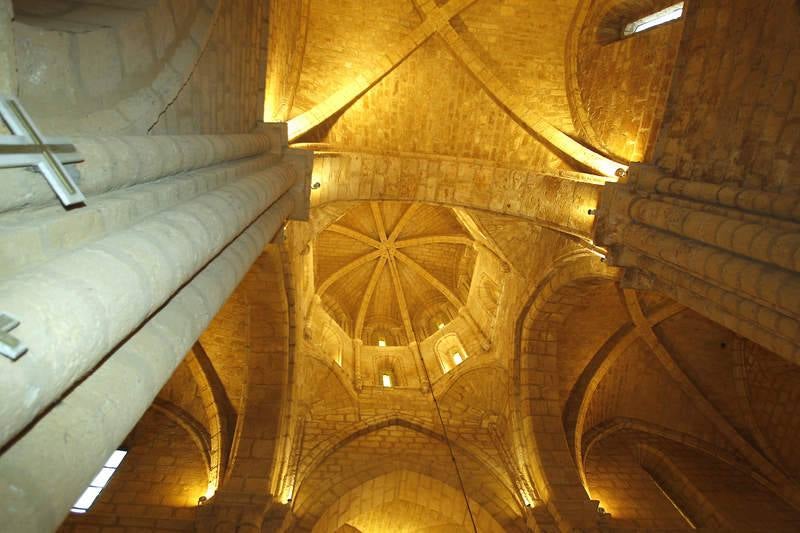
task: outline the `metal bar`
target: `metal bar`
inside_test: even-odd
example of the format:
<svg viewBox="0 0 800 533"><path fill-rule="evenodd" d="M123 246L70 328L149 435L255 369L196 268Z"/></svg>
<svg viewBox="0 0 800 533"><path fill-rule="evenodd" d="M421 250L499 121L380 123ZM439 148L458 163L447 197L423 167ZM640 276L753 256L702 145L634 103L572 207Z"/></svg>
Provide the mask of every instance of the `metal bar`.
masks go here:
<svg viewBox="0 0 800 533"><path fill-rule="evenodd" d="M4 119L15 136L27 136L32 140L31 145L37 148L42 160L36 163L36 166L48 182L64 206L76 205L85 202L85 198L63 165L60 159L53 153L52 148L45 140L43 136L38 130L30 117L15 98L0 99L0 110ZM6 164L12 161L19 161L14 156L2 157ZM13 139L13 143L18 146L18 139Z"/></svg>
<svg viewBox="0 0 800 533"><path fill-rule="evenodd" d="M41 154L25 154L21 153L9 154L4 154L0 153L0 167L4 168L13 167L20 167L35 166L42 162Z"/></svg>
<svg viewBox="0 0 800 533"><path fill-rule="evenodd" d="M14 361L27 352L27 347L19 340L8 333L20 324L19 320L12 316L6 313L0 313L0 354Z"/></svg>

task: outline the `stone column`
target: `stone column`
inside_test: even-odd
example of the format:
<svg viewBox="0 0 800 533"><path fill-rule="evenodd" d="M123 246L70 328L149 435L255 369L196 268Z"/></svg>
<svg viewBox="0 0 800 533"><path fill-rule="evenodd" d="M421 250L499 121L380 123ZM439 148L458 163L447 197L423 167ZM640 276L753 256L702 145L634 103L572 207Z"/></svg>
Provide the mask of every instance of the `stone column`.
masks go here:
<svg viewBox="0 0 800 533"><path fill-rule="evenodd" d="M656 290L775 352L790 361L800 363L800 197L702 182L674 179L664 175L659 169L646 165L633 165L626 179L616 184L607 184L600 199L595 230L595 243L609 248L609 264L626 268L623 284L631 288Z"/></svg>
<svg viewBox="0 0 800 533"><path fill-rule="evenodd" d="M261 134L89 137L69 138L84 160L74 166L78 174L77 183L91 206L91 197L107 192L154 181L165 177L257 156L272 155L271 161L264 161L263 166L280 160L284 149L280 136L281 128L264 128ZM0 169L3 193L0 197L0 211L59 203L45 180L21 168Z"/></svg>
<svg viewBox="0 0 800 533"><path fill-rule="evenodd" d="M170 298L169 302L148 319L133 335L111 353L103 363L73 388L52 408L8 446L0 457L0 522L15 532L53 531L60 524L72 505L101 467L105 460L137 423L199 336L203 332L269 242L280 229L295 205L291 196L284 196Z"/></svg>
<svg viewBox="0 0 800 533"><path fill-rule="evenodd" d="M267 514L273 505L272 499L268 495L264 494L257 497L250 495L242 495L234 493L228 493L221 491L199 508L196 521L198 533L226 533L234 531L238 533L260 533Z"/></svg>
<svg viewBox="0 0 800 533"><path fill-rule="evenodd" d="M363 339L353 339L354 370L354 378L355 388L357 392L361 392L363 389L363 381L361 371L361 357L363 345Z"/></svg>
<svg viewBox="0 0 800 533"><path fill-rule="evenodd" d="M0 360L0 421L0 445L5 443L100 361L233 240L307 175L299 161L286 159L279 164L152 215L128 228L58 256L43 264L0 281L0 300L4 310L22 321L14 335L30 346L29 353L16 361Z"/></svg>
<svg viewBox="0 0 800 533"><path fill-rule="evenodd" d="M194 343L266 246L289 218L304 219L308 214L312 153L287 149L285 127L266 127L282 135L215 136L211 137L96 139L86 144L97 147L97 156L86 162L86 183L94 193L86 207L65 212L60 206L26 209L27 203L8 205L13 211L0 215L8 240L21 243L19 267L0 277L0 311L11 313L22 321L13 334L29 346L29 352L16 361L0 358L0 509L0 523L17 532L54 530L106 459L133 428ZM25 241L30 229L56 226L67 225L69 242ZM50 201L31 190L26 194L32 205ZM51 246L53 253L36 255L38 244ZM0 181L0 197L4 197L6 184L14 192L14 183Z"/></svg>
<svg viewBox="0 0 800 533"><path fill-rule="evenodd" d="M425 366L425 362L420 349L419 345L416 341L412 341L409 345L409 349L411 350L412 356L415 362L415 368L420 385L421 392L426 393L431 389L431 384L428 377L429 375Z"/></svg>

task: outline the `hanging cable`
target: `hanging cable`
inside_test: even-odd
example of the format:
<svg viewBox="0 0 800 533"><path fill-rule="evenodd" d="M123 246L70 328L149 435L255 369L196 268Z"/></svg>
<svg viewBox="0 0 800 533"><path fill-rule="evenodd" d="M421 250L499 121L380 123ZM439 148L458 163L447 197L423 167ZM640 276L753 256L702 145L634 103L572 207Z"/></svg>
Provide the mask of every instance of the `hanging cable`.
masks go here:
<svg viewBox="0 0 800 533"><path fill-rule="evenodd" d="M466 491L463 479L447 431L441 412L438 401L436 397L431 383L430 376L421 351L417 345L416 350L418 354L433 401L442 429L445 442L452 460L469 516L473 527L474 533L478 533L477 526L475 520Z"/></svg>

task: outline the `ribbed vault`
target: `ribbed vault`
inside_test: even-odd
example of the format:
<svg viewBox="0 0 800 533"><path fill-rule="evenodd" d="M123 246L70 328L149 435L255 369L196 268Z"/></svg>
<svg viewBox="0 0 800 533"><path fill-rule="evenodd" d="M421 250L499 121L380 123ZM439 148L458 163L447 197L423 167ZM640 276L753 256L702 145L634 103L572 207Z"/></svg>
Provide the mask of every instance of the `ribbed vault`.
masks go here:
<svg viewBox="0 0 800 533"><path fill-rule="evenodd" d="M325 306L341 311L331 315L339 318L339 325L354 338L373 343L382 338L389 345L401 345L416 341L426 336L418 325L422 316L442 327L451 321L465 303L473 266L472 238L448 208L414 203L382 202L366 202L351 209L320 233L315 242L316 291Z"/></svg>

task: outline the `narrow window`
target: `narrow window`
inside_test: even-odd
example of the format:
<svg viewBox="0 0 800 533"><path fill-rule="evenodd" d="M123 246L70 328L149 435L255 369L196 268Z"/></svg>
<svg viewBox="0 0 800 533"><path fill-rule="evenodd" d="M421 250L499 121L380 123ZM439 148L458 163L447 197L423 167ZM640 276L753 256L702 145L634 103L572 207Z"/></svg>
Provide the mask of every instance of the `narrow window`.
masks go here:
<svg viewBox="0 0 800 533"><path fill-rule="evenodd" d="M459 365L464 361L463 357L459 352L455 352L453 355L453 360L455 364L455 365Z"/></svg>
<svg viewBox="0 0 800 533"><path fill-rule="evenodd" d="M632 22L626 25L623 30L623 36L626 37L681 18L684 8L684 2L679 2L662 10Z"/></svg>
<svg viewBox="0 0 800 533"><path fill-rule="evenodd" d="M109 458L103 467L91 482L89 486L78 499L71 509L72 513L85 513L91 506L97 497L113 475L127 453L125 450L116 450Z"/></svg>
<svg viewBox="0 0 800 533"><path fill-rule="evenodd" d="M383 387L389 388L393 387L393 382L392 375L389 373L383 373L381 376L381 382Z"/></svg>
<svg viewBox="0 0 800 533"><path fill-rule="evenodd" d="M441 322L437 324L437 328L440 330L444 328L445 326L445 324Z"/></svg>
<svg viewBox="0 0 800 533"><path fill-rule="evenodd" d="M377 345L380 347L386 347L386 342L385 338L379 338Z"/></svg>

